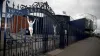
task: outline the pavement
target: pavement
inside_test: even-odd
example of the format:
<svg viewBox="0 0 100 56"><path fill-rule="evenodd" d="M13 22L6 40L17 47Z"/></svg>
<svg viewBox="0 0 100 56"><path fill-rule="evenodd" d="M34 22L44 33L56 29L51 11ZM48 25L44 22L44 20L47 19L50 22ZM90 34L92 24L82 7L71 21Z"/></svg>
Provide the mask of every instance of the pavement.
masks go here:
<svg viewBox="0 0 100 56"><path fill-rule="evenodd" d="M59 53L59 51L58 51L58 54L56 53L55 55L52 55L52 54L55 53L54 50L53 53L51 52L52 54L47 56L100 56L100 39L95 37L89 37L89 38L82 40L70 45L69 46L63 49L63 51L60 50L61 52ZM57 52L57 51L56 52Z"/></svg>

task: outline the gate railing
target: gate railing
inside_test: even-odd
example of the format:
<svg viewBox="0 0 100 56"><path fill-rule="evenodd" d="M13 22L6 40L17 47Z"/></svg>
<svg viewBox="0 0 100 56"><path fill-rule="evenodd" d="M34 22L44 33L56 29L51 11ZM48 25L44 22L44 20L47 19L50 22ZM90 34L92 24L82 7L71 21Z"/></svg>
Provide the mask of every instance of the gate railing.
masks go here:
<svg viewBox="0 0 100 56"><path fill-rule="evenodd" d="M80 31L82 30L77 30L79 29L73 27L67 23L64 22L66 21L58 22L56 19L54 15L55 15L54 11L49 6L47 2L38 2L32 3L34 4L30 6L24 5L18 5L16 9L15 10L15 6L14 2L12 7L9 6L10 1L7 0L6 3L6 9L4 23L4 30L0 30L2 33L4 44L3 42L4 47L3 45L4 48L0 50L0 53L4 53L0 55L3 56L40 56L40 55L52 50L56 49L57 48L63 48L69 44L73 42L79 41L81 37L81 36L85 36L83 32ZM33 31L32 37L31 35L30 37L29 25L28 21L26 20L28 19L32 21L36 20L32 27ZM67 28L64 28L64 26L67 26ZM66 29L67 33L65 33L65 31ZM56 29L57 27L57 31ZM28 17L30 18L27 18Z"/></svg>
<svg viewBox="0 0 100 56"><path fill-rule="evenodd" d="M9 6L10 1L7 0L6 3L5 21L4 26L4 31L2 32L4 35L4 50L3 48L0 52L3 52L3 56L33 56L37 55L36 56L44 53L48 51L50 51L54 49L59 48L59 34L54 35L53 25L57 25L58 24L56 20L55 19L53 10L49 6L47 2L36 2L31 6L30 7L23 5L19 6L18 4L17 9L15 9L15 5L14 2L12 7ZM29 27L29 25L27 21L27 15L31 21L35 21L33 20L36 19L35 23L33 25L33 36L28 35L30 34L30 33L28 29ZM32 12L32 16L31 14Z"/></svg>

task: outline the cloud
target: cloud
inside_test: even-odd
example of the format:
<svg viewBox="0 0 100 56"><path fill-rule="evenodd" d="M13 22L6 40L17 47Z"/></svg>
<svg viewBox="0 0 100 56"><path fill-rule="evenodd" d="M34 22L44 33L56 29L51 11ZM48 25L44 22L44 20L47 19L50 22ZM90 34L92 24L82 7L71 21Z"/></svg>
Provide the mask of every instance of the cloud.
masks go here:
<svg viewBox="0 0 100 56"><path fill-rule="evenodd" d="M96 16L98 18L96 19L100 19L100 0L9 0L12 2L15 2L16 6L17 4L21 4L30 5L37 1L38 2L42 2L43 1L43 2L47 1L50 6L54 11L56 14L63 14L62 11L66 11L66 14L72 16L74 19L78 13L79 14L88 13ZM97 21L98 28L96 29L100 29L100 28L99 24L100 20L98 20Z"/></svg>
<svg viewBox="0 0 100 56"><path fill-rule="evenodd" d="M23 0L11 0L13 3L13 1L17 3L15 4L21 4L30 5L37 1L38 2L42 2L43 1L43 2L47 1L52 8L55 12L57 14L63 14L62 11L66 11L67 14L73 17L77 15L78 14L85 13L89 13L93 15L95 15L99 20L100 16L99 17L100 13L100 12L98 12L100 9L100 3L99 5L100 0L28 0L27 1Z"/></svg>

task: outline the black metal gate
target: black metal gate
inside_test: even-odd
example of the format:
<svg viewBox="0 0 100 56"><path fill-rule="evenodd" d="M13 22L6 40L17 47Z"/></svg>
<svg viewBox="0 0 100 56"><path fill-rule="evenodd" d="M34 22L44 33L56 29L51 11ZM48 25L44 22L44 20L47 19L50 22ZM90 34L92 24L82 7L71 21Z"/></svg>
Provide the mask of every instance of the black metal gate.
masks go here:
<svg viewBox="0 0 100 56"><path fill-rule="evenodd" d="M59 27L57 21L56 21L54 16L52 15L56 15L55 14L51 8L51 6L50 8L47 2L35 2L31 5L30 6L24 5L18 5L16 9L15 6L14 2L13 4L13 7L11 7L9 6L10 2L10 1L7 0L6 3L6 9L5 18L4 37L4 51L3 49L4 56L37 56L48 51L50 51L54 49L59 47L59 35L57 31L56 30L57 26L59 30ZM35 19L35 22L32 27L33 27L33 33L31 37L30 34L27 33L29 33L29 29L27 28L29 28L27 20L27 17L29 17L29 20L34 21ZM54 26L56 27L54 31L54 29L53 25Z"/></svg>
<svg viewBox="0 0 100 56"><path fill-rule="evenodd" d="M40 55L52 50L56 49L57 48L63 48L67 45L83 39L87 37L88 37L86 33L85 33L81 30L77 28L74 26L70 25L70 18L65 16L65 18L62 16L56 16L53 10L49 6L47 2L35 2L31 5L27 6L29 5L17 5L17 9L14 2L12 8L10 5L9 7L10 1L8 0L6 2L6 7L5 18L3 20L4 22L3 23L4 29L3 27L2 31L0 26L0 30L2 37L1 35L1 39L0 41L4 42L2 44L2 45L0 44L3 48L0 49L0 55L3 56L40 56ZM32 34L32 36L30 32L34 32ZM66 20L61 20L64 19ZM0 14L2 14L1 12ZM67 20L68 18L69 20Z"/></svg>

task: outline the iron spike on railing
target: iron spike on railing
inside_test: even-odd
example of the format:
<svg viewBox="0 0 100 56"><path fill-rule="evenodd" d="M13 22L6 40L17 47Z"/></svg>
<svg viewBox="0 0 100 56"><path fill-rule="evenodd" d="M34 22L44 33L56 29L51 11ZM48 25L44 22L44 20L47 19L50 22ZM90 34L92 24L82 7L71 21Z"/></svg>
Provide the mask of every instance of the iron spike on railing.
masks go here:
<svg viewBox="0 0 100 56"><path fill-rule="evenodd" d="M8 8L8 4L11 2L8 0L6 2L6 8Z"/></svg>
<svg viewBox="0 0 100 56"><path fill-rule="evenodd" d="M13 1L13 10L15 6L15 5Z"/></svg>
<svg viewBox="0 0 100 56"><path fill-rule="evenodd" d="M19 11L19 3L17 6L17 7Z"/></svg>

